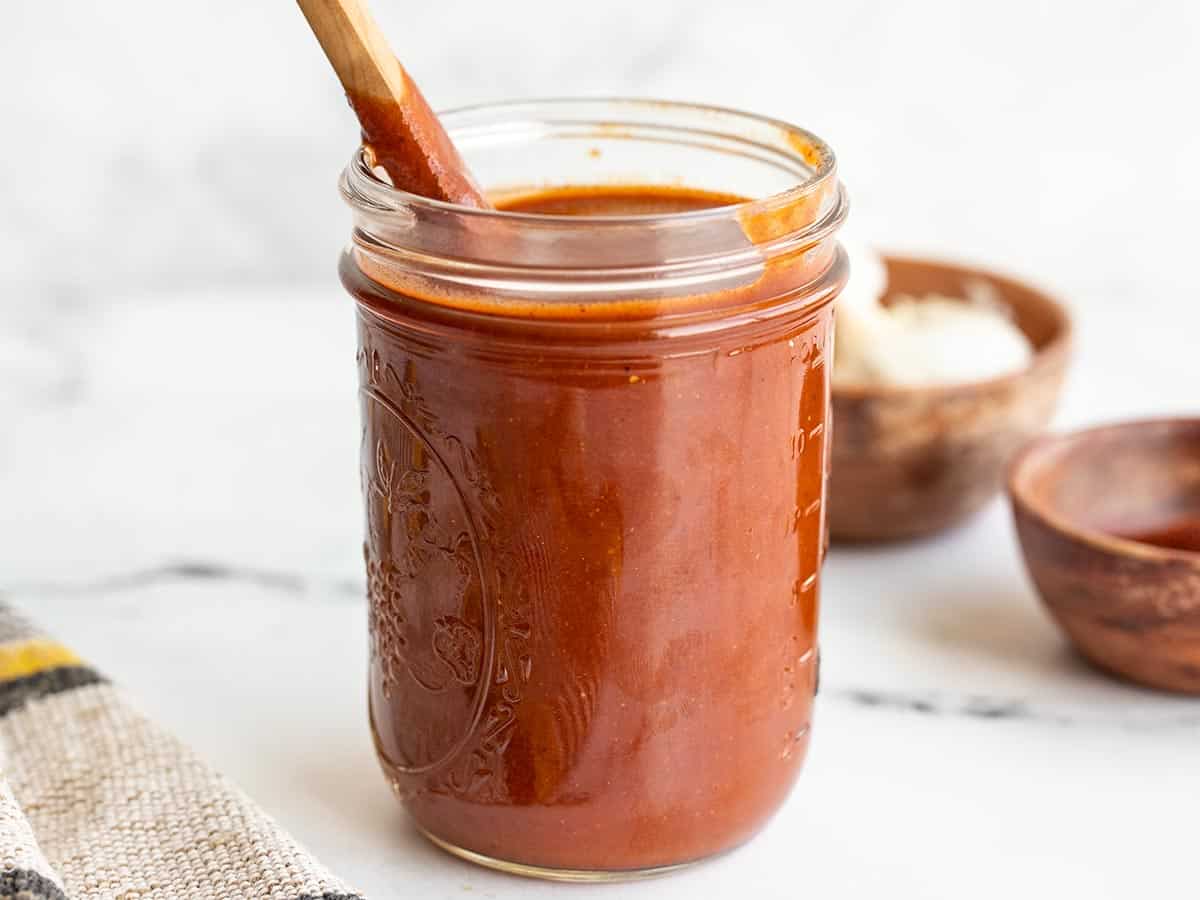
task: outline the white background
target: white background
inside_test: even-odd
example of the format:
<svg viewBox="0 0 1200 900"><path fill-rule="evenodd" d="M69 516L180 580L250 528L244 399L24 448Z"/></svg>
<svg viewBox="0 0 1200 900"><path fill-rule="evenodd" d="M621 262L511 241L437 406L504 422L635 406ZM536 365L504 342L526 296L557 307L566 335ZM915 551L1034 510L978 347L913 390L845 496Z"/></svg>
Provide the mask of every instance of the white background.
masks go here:
<svg viewBox="0 0 1200 900"><path fill-rule="evenodd" d="M332 272L348 223L333 186L357 133L332 75L293 3L253 0L194 3L7 0L0 46L0 589L129 686L150 710L233 776L339 873L374 897L560 894L455 864L422 845L393 806L369 754L361 700L363 648L352 319ZM1185 2L934 3L870 2L536 2L423 4L376 0L377 15L434 105L561 94L635 94L721 103L792 119L833 144L854 202L854 232L887 248L981 262L1033 280L1062 296L1077 314L1079 346L1059 425L1196 409L1200 400L1196 232L1200 197L1200 4ZM1024 579L1002 502L944 539L888 551L834 551L824 589L825 678L811 759L794 798L760 840L724 860L655 885L597 891L608 895L838 897L1184 896L1193 890L1194 812L1200 799L1200 704L1119 685L1087 669L1064 648ZM965 713L982 698L1020 711L996 722Z"/></svg>

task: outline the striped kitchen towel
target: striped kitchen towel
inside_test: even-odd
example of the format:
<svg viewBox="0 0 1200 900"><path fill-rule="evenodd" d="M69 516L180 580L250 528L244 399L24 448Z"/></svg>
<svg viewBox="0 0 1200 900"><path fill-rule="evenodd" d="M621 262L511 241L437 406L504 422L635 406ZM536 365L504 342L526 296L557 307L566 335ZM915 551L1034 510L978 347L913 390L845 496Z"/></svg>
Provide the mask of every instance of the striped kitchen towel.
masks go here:
<svg viewBox="0 0 1200 900"><path fill-rule="evenodd" d="M64 646L43 635L9 608L0 604L0 900L361 900L307 853L243 793L128 703L121 692Z"/></svg>

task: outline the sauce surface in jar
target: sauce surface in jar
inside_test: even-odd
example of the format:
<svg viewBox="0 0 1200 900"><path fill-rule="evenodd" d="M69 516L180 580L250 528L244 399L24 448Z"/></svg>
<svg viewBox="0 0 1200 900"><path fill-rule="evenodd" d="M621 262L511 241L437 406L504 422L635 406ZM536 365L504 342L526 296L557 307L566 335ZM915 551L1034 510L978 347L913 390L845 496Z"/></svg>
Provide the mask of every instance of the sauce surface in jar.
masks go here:
<svg viewBox="0 0 1200 900"><path fill-rule="evenodd" d="M342 278L358 302L371 639L370 710L377 749L388 778L421 829L451 849L547 870L637 871L700 859L746 841L783 802L805 755L816 683L818 574L823 546L831 305L787 302L803 288L775 272L742 289L756 314L717 318L705 328L675 327L667 317L638 315L551 321L465 311L366 277L351 254L343 261ZM501 210L554 214L631 215L692 211L739 202L739 197L676 188L621 186L567 188L502 196Z"/></svg>
<svg viewBox="0 0 1200 900"><path fill-rule="evenodd" d="M732 194L672 186L602 185L598 186L574 186L544 190L510 191L493 198L494 205L502 211L548 215L608 216L656 215L688 212L744 203L747 198Z"/></svg>

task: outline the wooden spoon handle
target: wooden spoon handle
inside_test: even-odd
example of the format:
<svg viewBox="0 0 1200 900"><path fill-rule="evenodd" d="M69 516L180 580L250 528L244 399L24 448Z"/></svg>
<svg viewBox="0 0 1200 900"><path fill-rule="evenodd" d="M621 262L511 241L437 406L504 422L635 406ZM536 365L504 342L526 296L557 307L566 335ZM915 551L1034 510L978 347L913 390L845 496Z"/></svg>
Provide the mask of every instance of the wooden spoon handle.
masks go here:
<svg viewBox="0 0 1200 900"><path fill-rule="evenodd" d="M370 161L384 169L396 187L427 197L480 208L491 208L438 119L387 44L386 39L360 0L297 0L300 7L339 78L359 120Z"/></svg>

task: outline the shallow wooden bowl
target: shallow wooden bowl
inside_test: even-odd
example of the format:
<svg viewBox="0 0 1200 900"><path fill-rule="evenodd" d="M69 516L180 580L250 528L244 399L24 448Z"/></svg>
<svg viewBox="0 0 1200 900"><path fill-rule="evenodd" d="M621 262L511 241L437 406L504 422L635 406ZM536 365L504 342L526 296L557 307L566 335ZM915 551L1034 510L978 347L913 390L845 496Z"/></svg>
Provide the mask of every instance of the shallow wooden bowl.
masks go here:
<svg viewBox="0 0 1200 900"><path fill-rule="evenodd" d="M991 284L1035 349L1034 359L1026 370L986 381L934 387L834 386L832 393L833 425L828 521L832 539L841 541L874 541L910 538L936 532L964 520L994 496L1002 486L1005 468L1017 450L1046 427L1056 404L1068 361L1071 326L1066 310L1048 295L1017 281L977 269L914 259L887 257L889 295L937 293L961 297L966 281L980 280Z"/></svg>
<svg viewBox="0 0 1200 900"><path fill-rule="evenodd" d="M1145 685L1200 695L1200 552L1147 543L1127 537L1175 531L1176 540L1190 527L1193 548L1200 528L1200 418L1127 423L1038 440L1017 458L1010 473L1009 490L1022 549L1031 576L1047 608L1084 655L1103 668Z"/></svg>

